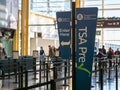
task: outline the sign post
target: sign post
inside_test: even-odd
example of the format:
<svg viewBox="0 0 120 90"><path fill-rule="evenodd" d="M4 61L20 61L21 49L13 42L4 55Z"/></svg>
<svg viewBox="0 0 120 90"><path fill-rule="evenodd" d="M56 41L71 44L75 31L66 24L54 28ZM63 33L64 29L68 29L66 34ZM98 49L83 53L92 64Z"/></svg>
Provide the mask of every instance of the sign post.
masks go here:
<svg viewBox="0 0 120 90"><path fill-rule="evenodd" d="M75 51L76 47L76 42L75 44L76 40L75 36L76 37L75 31L76 33L75 24L75 1L72 1L72 18L71 16L72 20L72 37L71 35L72 39L72 90L74 90L76 87L76 72L75 74L76 70L76 65L75 67L76 61L76 49Z"/></svg>

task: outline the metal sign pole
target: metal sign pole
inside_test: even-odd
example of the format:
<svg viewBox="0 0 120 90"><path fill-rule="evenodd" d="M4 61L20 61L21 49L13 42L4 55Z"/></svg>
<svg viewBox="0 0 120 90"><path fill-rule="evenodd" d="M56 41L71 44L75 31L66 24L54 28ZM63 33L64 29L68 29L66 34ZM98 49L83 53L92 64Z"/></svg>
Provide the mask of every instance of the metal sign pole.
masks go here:
<svg viewBox="0 0 120 90"><path fill-rule="evenodd" d="M75 40L76 42L75 37L75 1L72 1L72 18L71 16L72 20L72 35L71 33L72 39L72 90L76 90L76 83L75 85L76 81L75 82L76 78L75 72L76 74L75 61L76 63L75 56L76 56L75 53Z"/></svg>

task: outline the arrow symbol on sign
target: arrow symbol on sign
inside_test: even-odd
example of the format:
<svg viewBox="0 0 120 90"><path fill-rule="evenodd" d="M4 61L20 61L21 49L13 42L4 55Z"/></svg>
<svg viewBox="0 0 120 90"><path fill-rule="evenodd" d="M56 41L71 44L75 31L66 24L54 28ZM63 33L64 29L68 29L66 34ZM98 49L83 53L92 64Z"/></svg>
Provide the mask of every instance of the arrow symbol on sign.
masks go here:
<svg viewBox="0 0 120 90"><path fill-rule="evenodd" d="M66 42L62 41L61 44L62 46L69 45L70 45L70 41Z"/></svg>

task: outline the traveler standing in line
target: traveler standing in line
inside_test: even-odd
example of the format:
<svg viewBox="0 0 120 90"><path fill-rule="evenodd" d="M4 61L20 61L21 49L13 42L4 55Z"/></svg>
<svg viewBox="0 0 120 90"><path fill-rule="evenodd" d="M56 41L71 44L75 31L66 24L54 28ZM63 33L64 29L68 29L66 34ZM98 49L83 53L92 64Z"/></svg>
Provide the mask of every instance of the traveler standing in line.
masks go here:
<svg viewBox="0 0 120 90"><path fill-rule="evenodd" d="M120 55L120 52L118 47L116 51L115 50L115 55Z"/></svg>
<svg viewBox="0 0 120 90"><path fill-rule="evenodd" d="M99 65L98 63L99 68L103 67L101 68L106 68L107 64L106 66L106 62L102 62L104 63L100 62L104 60L103 56L104 57L107 56L103 53L101 48L99 48L99 52L98 52L97 56L99 60Z"/></svg>
<svg viewBox="0 0 120 90"><path fill-rule="evenodd" d="M53 45L52 47L52 57L54 58L56 53L56 49Z"/></svg>
<svg viewBox="0 0 120 90"><path fill-rule="evenodd" d="M105 56L106 54L106 50L104 44L102 47L102 51Z"/></svg>
<svg viewBox="0 0 120 90"><path fill-rule="evenodd" d="M48 47L49 48L48 55L51 60L52 57L52 48L50 44Z"/></svg>
<svg viewBox="0 0 120 90"><path fill-rule="evenodd" d="M114 56L114 53L112 48L110 46L109 49L107 53L107 57L109 60L109 67L113 66L112 65L112 61L111 61Z"/></svg>
<svg viewBox="0 0 120 90"><path fill-rule="evenodd" d="M50 44L48 47L49 49L48 53L48 57L49 69L51 66L52 54L52 48Z"/></svg>
<svg viewBox="0 0 120 90"><path fill-rule="evenodd" d="M45 57L45 53L42 46L40 48L40 60L42 64L45 62L44 57Z"/></svg>
<svg viewBox="0 0 120 90"><path fill-rule="evenodd" d="M97 55L98 58L102 58L105 57L105 54L103 53L101 48L99 48L99 51Z"/></svg>
<svg viewBox="0 0 120 90"><path fill-rule="evenodd" d="M56 49L55 53L55 57L56 56L60 57L61 51L60 50L60 46Z"/></svg>

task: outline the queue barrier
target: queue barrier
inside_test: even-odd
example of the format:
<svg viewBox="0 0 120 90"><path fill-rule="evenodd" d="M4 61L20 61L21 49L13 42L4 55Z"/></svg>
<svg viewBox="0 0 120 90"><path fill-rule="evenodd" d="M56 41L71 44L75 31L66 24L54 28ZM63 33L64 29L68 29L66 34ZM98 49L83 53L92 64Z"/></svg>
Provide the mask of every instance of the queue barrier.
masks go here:
<svg viewBox="0 0 120 90"><path fill-rule="evenodd" d="M70 67L71 65L66 61L60 59L62 58L56 58L52 61L54 62L52 62L48 60L45 61L45 63L36 64L36 59L35 59L32 57L26 58L28 57L20 57L20 59L16 60L11 59L13 58L7 59L4 60L6 61L0 61L0 69L5 70L4 72L8 74L9 72L12 73L13 71L14 75L17 75L17 77L15 78L19 79L15 81L18 81L18 85L19 87L14 90L25 90L39 87L44 86L48 87L47 88L47 90L53 90L55 87L56 89L56 82L61 81L59 80L64 80L65 85L66 84L66 80L69 78L71 78L71 76L66 73L70 73ZM99 81L101 86L101 90L103 90L104 80L103 81L104 75L104 73L107 69L108 73L108 78L112 78L110 76L111 72L110 72L113 67L116 71L116 74L115 72L116 82L116 90L118 90L118 72L119 58L107 59L106 57L102 59L102 60L98 58L94 60L94 64L96 68L94 68L93 73L99 72ZM36 73L39 72L39 83L34 84L29 86L29 81L28 83L29 76L29 72L34 72L34 77L36 77ZM58 65L59 67L59 68L63 68L63 71L60 72L63 72L64 70L64 77L60 77L60 78L57 77L58 73ZM44 75L45 81L43 82L41 82L41 78L43 78L42 73L46 73ZM50 75L50 73L51 71L48 70L52 70L53 74L51 79L49 79ZM109 65L109 60L113 61L112 62L112 66ZM53 67L51 68L50 69L49 64L53 64ZM104 68L103 63L107 63L107 67L106 65ZM36 69L36 66L40 66L38 69ZM15 68L17 70L15 74L14 72ZM23 75L26 78L24 79L23 80ZM42 65L45 68L41 68ZM23 82L25 82L25 85L23 85ZM59 60L54 60L57 59ZM10 75L12 75L11 73ZM7 67L8 66L10 67ZM24 80L26 81L23 81ZM50 86L50 89L49 88Z"/></svg>
<svg viewBox="0 0 120 90"><path fill-rule="evenodd" d="M113 68L115 72L116 85L115 89L116 87L116 90L118 90L118 69L120 61L120 58L117 56L116 56L111 59L106 58L108 57L100 58L95 57L93 63L94 61L94 68L93 73L95 73L95 77L97 77L96 74L97 76L97 71L99 73L98 76L99 76L98 80L99 81L95 83L98 83L100 84L100 90L104 90L104 88L103 88L105 77L107 81L108 80L112 80L111 76L112 70ZM105 73L106 71L106 75ZM105 65L107 66L104 66ZM109 78L106 78L107 77Z"/></svg>
<svg viewBox="0 0 120 90"><path fill-rule="evenodd" d="M43 71L45 70L46 72L45 71L46 75L45 73L46 77L46 81L44 82L40 82L36 84L26 87L22 87L14 90L21 90L21 89L23 90L35 88L43 86L47 86L47 88L47 90L56 90L56 82L58 82L62 80L64 80L66 82L65 80L68 78L72 78L68 75L68 77L66 73L64 76L65 77L58 78L57 75L58 74L57 71L58 66L57 68L58 63L59 63L61 62L56 63L58 62L52 62L53 65L54 63L53 68L48 68L48 64L51 64L51 62L47 61L45 64L45 68L44 67ZM104 75L104 71L108 70L107 71L111 70L111 68L114 68L116 71L115 70L116 74L116 90L118 90L118 69L117 71L118 67L118 61L120 60L116 60L119 58L115 59L117 58L110 59L105 58L104 59L100 60L102 59L99 59L93 63L97 63L97 68L94 72L93 70L93 74L95 72L99 72L98 76L99 75L100 88L101 86L100 90L103 90L104 80L103 81ZM53 79L49 80L48 81L49 71L48 73L49 69L53 71ZM69 67L69 65L65 64L67 63L63 61L64 65L65 66L60 66L64 68L65 74L67 71L65 69L65 67ZM107 63L107 67L104 67L103 69L103 63ZM108 65L110 64L109 61L110 60L112 61L112 66ZM42 69L40 70L36 70L37 73L37 71L41 72L42 70ZM109 71L108 74L108 78L110 74L110 73ZM48 86L50 85L50 89L48 89L49 88ZM24 84L23 86L25 86Z"/></svg>
<svg viewBox="0 0 120 90"><path fill-rule="evenodd" d="M31 56L26 57L28 56L25 57L19 57L19 59L14 59L10 58L2 60L0 60L0 68L1 72L0 76L3 77L5 75L7 75L11 73L17 73L18 71L18 66L17 68L18 65L22 66L25 70L29 70L33 69L34 62L37 62L35 61L36 59Z"/></svg>
<svg viewBox="0 0 120 90"><path fill-rule="evenodd" d="M19 84L19 88L13 89L16 90L26 90L35 88L44 86L45 88L46 86L46 90L53 90L53 80L55 80L60 79L61 82L61 79L64 81L64 86L66 82L66 78L70 77L69 74L66 74L71 72L67 72L67 68L71 66L68 64L67 66L66 61L61 60L57 60L60 62L52 62L48 60L47 59L45 63L41 63L41 62L38 64L35 65L40 67L35 70L36 73L39 72L39 82L35 84L31 85L28 85L30 81L30 78L28 83L29 74L28 76L29 71L27 71L29 70L23 70L23 67L19 68L21 69L19 75L21 78L18 79L20 79L19 82L20 80ZM64 72L64 76L62 77L56 77L59 75L58 72L58 65L60 65L59 68L63 68L61 72L65 71ZM49 65L49 64L53 64L53 67L49 68L48 69ZM42 78L44 77L44 81L41 82L41 78ZM25 79L22 78L22 76L25 76ZM34 72L34 70L31 70L30 72ZM51 77L50 74L51 76L51 71L52 72L53 72ZM46 74L43 74L44 72ZM45 75L43 76L41 75ZM54 83L56 83L55 81ZM26 81L23 81L24 80ZM24 82L26 83L23 83ZM24 84L26 85L23 85Z"/></svg>

